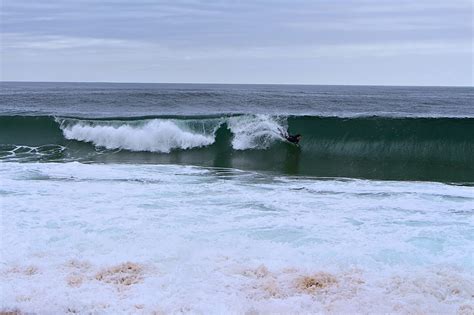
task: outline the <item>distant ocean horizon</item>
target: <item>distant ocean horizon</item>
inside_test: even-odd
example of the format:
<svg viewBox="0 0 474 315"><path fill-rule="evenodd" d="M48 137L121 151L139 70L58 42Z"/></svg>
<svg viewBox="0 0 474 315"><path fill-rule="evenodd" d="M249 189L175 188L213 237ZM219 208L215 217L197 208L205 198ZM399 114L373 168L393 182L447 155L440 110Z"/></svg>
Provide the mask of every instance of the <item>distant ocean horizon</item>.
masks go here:
<svg viewBox="0 0 474 315"><path fill-rule="evenodd" d="M474 289L472 246L474 203L474 87L194 84L124 83L4 82L0 82L0 200L2 220L1 265L2 287L0 308L43 313L132 313L139 312L242 313L433 313L468 314L474 310L472 300ZM285 133L303 135L298 146L285 140Z"/></svg>
<svg viewBox="0 0 474 315"><path fill-rule="evenodd" d="M441 88L445 87L448 88L474 88L474 85L415 85L393 84L363 84L351 83L347 84L339 83L290 83L260 83L226 82L168 82L164 81L160 82L156 81L151 81L147 82L143 81L57 81L53 81L17 80L0 80L0 83L34 83L41 84L45 83L47 84L52 83L56 84L60 83L69 84L131 84L129 85L140 84L147 85L145 84L166 85L213 85L217 86L222 85L263 86L273 85L274 86L338 86L342 87L346 86L374 87L418 87L422 88L426 87Z"/></svg>

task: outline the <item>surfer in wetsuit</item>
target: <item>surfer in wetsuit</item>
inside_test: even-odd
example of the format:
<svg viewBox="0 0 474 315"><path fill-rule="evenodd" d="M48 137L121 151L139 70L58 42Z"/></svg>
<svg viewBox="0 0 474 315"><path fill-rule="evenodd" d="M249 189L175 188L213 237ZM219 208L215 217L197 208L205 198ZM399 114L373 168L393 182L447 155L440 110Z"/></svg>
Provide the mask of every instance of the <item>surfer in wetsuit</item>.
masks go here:
<svg viewBox="0 0 474 315"><path fill-rule="evenodd" d="M285 137L286 140L297 145L298 145L300 140L302 136L300 134L292 135L287 134Z"/></svg>
<svg viewBox="0 0 474 315"><path fill-rule="evenodd" d="M285 139L292 143L297 144L299 143L301 139L301 135L299 134L297 134L293 136L292 135L288 135L284 138L287 138Z"/></svg>
<svg viewBox="0 0 474 315"><path fill-rule="evenodd" d="M298 145L302 137L301 134L291 135L290 135L288 131L284 132L284 131L280 129L280 132L283 137L289 142L294 143L292 144Z"/></svg>

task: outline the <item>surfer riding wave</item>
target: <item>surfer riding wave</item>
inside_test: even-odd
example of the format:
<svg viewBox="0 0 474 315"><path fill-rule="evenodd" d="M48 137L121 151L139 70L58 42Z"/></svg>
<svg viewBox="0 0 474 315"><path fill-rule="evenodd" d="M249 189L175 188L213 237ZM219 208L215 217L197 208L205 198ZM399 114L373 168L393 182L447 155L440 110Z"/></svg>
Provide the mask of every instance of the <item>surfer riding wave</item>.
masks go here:
<svg viewBox="0 0 474 315"><path fill-rule="evenodd" d="M288 130L286 131L282 129L279 129L281 136L287 140L287 141L296 145L299 145L299 141L300 141L302 137L301 134L299 134L291 135L288 131Z"/></svg>

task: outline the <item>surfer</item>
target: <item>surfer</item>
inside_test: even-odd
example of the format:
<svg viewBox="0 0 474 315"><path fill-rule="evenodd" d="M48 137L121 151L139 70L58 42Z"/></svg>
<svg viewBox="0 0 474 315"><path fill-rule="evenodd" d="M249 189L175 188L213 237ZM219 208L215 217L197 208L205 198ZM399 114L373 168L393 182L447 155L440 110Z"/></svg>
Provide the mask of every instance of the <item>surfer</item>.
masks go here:
<svg viewBox="0 0 474 315"><path fill-rule="evenodd" d="M293 135L286 134L288 135L284 138L288 141L297 145L298 145L300 140L303 137L299 134Z"/></svg>
<svg viewBox="0 0 474 315"><path fill-rule="evenodd" d="M280 134L281 132L282 137L284 137L287 141L296 145L298 145L302 137L301 134L290 135L288 131L284 132L281 128L280 130Z"/></svg>

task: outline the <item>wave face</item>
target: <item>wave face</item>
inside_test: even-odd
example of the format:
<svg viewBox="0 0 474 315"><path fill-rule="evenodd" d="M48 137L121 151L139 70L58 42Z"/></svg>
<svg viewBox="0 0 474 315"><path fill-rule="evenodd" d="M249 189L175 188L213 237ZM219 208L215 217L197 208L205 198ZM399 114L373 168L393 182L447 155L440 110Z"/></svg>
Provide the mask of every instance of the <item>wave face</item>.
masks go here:
<svg viewBox="0 0 474 315"><path fill-rule="evenodd" d="M410 118L364 117L345 118L337 117L300 116L236 115L219 117L203 116L146 117L136 118L87 119L41 116L0 116L0 159L7 161L75 161L110 163L168 163L261 170L294 175L390 179L407 180L428 180L458 182L474 182L474 118ZM291 133L301 133L303 138L299 147L289 144L282 138L280 130L288 128Z"/></svg>

